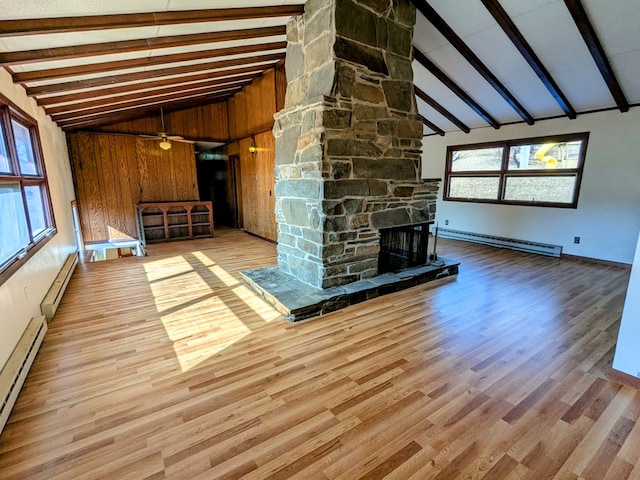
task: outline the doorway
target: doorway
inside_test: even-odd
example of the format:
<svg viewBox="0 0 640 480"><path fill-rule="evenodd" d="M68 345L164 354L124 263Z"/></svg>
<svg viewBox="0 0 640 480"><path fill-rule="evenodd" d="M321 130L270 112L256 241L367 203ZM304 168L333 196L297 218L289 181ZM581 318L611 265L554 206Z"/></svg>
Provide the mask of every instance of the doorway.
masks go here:
<svg viewBox="0 0 640 480"><path fill-rule="evenodd" d="M240 164L238 156L228 156L215 151L201 152L196 155L196 171L200 201L212 201L214 212L214 222L216 226L228 226L234 228L242 228L242 223L240 209L241 204L238 197L240 176L239 175Z"/></svg>

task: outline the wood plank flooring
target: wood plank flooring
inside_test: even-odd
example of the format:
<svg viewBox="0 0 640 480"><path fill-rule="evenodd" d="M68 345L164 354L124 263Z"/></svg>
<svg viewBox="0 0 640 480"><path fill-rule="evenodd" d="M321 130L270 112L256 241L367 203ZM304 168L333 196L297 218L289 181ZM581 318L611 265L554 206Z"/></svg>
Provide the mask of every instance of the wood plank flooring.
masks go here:
<svg viewBox="0 0 640 480"><path fill-rule="evenodd" d="M385 296L298 324L290 324L241 283L238 270L275 264L275 245L236 231L220 230L215 239L150 246L150 256L89 264L77 268L0 441L0 479L17 479L383 479L506 479L619 480L640 478L640 392L608 377L628 278L626 269L555 259L453 241L439 241L440 254L461 260L459 277Z"/></svg>

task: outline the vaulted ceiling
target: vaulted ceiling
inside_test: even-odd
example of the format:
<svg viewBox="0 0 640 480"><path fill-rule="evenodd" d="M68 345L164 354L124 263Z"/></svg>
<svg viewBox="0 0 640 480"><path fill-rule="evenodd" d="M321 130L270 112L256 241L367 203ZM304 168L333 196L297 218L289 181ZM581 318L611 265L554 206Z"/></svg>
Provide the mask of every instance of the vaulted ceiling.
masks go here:
<svg viewBox="0 0 640 480"><path fill-rule="evenodd" d="M217 101L232 96L265 70L283 63L286 49L285 24L291 16L303 13L303 0L244 0L231 8L229 0L3 0L0 15L0 62L50 116L64 129L86 129L144 115ZM573 118L582 113L605 109L625 110L640 103L640 2L636 0L412 0L418 10L414 39L414 81L426 135L521 122L531 124L540 119L562 116Z"/></svg>

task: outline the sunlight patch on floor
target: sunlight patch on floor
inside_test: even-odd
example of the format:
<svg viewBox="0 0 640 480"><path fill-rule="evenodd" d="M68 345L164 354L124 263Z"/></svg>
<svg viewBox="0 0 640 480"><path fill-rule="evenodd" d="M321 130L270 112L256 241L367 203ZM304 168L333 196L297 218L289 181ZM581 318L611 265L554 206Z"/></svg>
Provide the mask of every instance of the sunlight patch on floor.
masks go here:
<svg viewBox="0 0 640 480"><path fill-rule="evenodd" d="M159 259L159 260L148 261L144 263L144 268L148 281L151 282L178 275L182 273L186 273L194 270L193 266L181 255L172 257Z"/></svg>
<svg viewBox="0 0 640 480"><path fill-rule="evenodd" d="M252 332L218 296L212 296L206 299L175 311L160 318L169 338L173 343L174 351L184 373L208 358L224 350Z"/></svg>
<svg viewBox="0 0 640 480"><path fill-rule="evenodd" d="M278 312L226 270L200 250L188 254L146 262L144 266L150 289L161 321L183 372L190 370L204 361L232 346L252 332L252 328L258 328L263 322L268 323L280 317Z"/></svg>

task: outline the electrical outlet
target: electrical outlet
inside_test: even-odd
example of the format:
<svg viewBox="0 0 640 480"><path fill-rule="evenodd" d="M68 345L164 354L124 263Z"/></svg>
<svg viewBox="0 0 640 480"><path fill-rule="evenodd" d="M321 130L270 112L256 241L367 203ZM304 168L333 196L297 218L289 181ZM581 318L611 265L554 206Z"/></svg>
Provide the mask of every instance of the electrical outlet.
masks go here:
<svg viewBox="0 0 640 480"><path fill-rule="evenodd" d="M580 238L579 236L575 236L574 239L574 244L580 244Z"/></svg>
<svg viewBox="0 0 640 480"><path fill-rule="evenodd" d="M449 224L449 220L447 218L445 221L445 225L448 225Z"/></svg>

